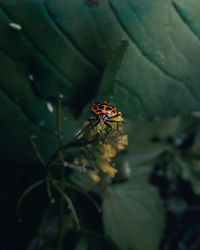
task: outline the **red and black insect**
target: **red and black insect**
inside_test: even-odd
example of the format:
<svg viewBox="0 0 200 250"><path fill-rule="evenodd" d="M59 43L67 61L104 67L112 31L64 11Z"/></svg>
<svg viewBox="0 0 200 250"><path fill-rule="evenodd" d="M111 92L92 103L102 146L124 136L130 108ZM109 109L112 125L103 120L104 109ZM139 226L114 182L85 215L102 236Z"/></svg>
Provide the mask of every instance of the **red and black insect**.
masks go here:
<svg viewBox="0 0 200 250"><path fill-rule="evenodd" d="M89 121L92 126L92 127L96 127L99 123L103 123L109 127L109 130L107 131L107 135L112 129L112 126L107 122L113 122L117 123L117 128L120 121L116 121L111 119L121 115L117 113L117 108L113 105L112 104L105 101L100 101L102 102L97 102L92 105L91 107L92 113L93 113L95 117L94 118L90 118Z"/></svg>

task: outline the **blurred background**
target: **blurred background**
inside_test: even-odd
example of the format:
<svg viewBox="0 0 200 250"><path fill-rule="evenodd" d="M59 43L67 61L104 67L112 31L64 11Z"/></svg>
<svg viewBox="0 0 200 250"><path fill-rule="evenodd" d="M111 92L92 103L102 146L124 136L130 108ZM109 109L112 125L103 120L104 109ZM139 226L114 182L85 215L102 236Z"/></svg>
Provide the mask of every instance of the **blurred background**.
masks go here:
<svg viewBox="0 0 200 250"><path fill-rule="evenodd" d="M200 82L200 2L195 0L75 0L71 1L59 0L0 0L0 125L1 198L0 202L2 227L1 250L20 249L70 249L81 250L98 249L169 250L200 250L200 124ZM68 144L91 114L90 107L95 100L105 100L114 104L125 118L124 133L128 135L128 147L113 158L118 173L114 178L102 177L103 187L91 179L87 172L83 174L71 169L65 172L66 181L76 188L68 188L67 192L73 203L80 221L81 230L77 230L71 211L66 205L65 210L62 248L58 246L57 239L60 204L60 194L53 191L55 203L50 204L45 185L38 185L23 201L20 210L23 222L19 223L16 208L19 197L28 187L46 177L46 170L36 156L31 142L33 138L43 159L46 163L58 148L57 131L57 110L59 93L63 95L62 106L62 144ZM69 153L68 158L72 159L80 155L79 149ZM100 214L91 199L103 209Z"/></svg>

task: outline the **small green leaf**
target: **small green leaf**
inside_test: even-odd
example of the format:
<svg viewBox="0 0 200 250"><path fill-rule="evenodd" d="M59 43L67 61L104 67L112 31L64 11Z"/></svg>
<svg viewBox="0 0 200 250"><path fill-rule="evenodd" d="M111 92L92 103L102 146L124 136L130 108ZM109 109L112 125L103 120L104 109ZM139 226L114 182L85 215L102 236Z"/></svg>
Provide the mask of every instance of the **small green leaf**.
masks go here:
<svg viewBox="0 0 200 250"><path fill-rule="evenodd" d="M157 250L159 246L160 241L164 225L164 221L163 206L156 189L152 186L146 183L141 182L136 179L133 179L125 183L109 186L106 190L103 196L103 218L105 230L108 236L110 236L112 240L124 250L130 249L139 250Z"/></svg>

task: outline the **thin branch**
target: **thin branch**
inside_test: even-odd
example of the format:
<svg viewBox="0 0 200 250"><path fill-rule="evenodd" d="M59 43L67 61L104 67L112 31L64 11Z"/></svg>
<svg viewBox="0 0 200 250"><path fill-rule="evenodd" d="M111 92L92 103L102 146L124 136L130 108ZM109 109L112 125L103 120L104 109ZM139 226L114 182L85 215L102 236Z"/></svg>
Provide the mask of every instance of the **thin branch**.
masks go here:
<svg viewBox="0 0 200 250"><path fill-rule="evenodd" d="M76 186L70 183L66 182L65 182L64 186L72 189L84 195L93 203L96 208L97 208L98 212L102 212L101 208L95 200L91 195L84 191L82 190L84 189L79 188Z"/></svg>
<svg viewBox="0 0 200 250"><path fill-rule="evenodd" d="M46 179L41 179L30 186L23 192L18 200L16 210L17 208L17 213L19 222L23 221L21 219L21 218L19 210L21 206L21 204L25 197L32 191L46 181L44 180Z"/></svg>
<svg viewBox="0 0 200 250"><path fill-rule="evenodd" d="M60 181L62 187L65 179L64 159L62 145L62 101L63 95L60 94L58 99L57 112L57 136L59 148L58 157L61 163L60 170ZM64 205L65 198L62 194L60 198L60 203L59 210L60 210L59 214L58 233L58 238L57 249L59 250L63 248L64 230L64 220L65 216ZM56 187L59 192L59 186L55 183L53 183Z"/></svg>
<svg viewBox="0 0 200 250"><path fill-rule="evenodd" d="M67 203L69 208L71 209L74 220L77 226L77 229L80 230L80 223L76 212L72 202L70 198L62 189L59 185L57 181L52 178L52 182L57 190L62 196Z"/></svg>
<svg viewBox="0 0 200 250"><path fill-rule="evenodd" d="M31 143L33 150L34 151L36 156L42 165L45 166L46 164L41 155L34 140L34 139L31 138Z"/></svg>
<svg viewBox="0 0 200 250"><path fill-rule="evenodd" d="M52 203L53 199L51 188L50 176L51 176L50 172L48 172L46 178L46 185L47 193L51 203Z"/></svg>
<svg viewBox="0 0 200 250"><path fill-rule="evenodd" d="M60 94L58 99L57 112L57 136L59 148L60 149L58 153L58 156L62 164L64 164L64 160L62 146L62 100L63 96L64 95Z"/></svg>

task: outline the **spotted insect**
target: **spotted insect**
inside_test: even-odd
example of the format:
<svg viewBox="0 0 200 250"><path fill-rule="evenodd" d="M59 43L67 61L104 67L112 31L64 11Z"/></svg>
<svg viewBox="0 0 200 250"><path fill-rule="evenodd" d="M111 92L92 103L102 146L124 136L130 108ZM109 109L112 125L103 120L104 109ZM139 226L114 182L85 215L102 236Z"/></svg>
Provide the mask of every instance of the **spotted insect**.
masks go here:
<svg viewBox="0 0 200 250"><path fill-rule="evenodd" d="M112 130L112 126L107 122L113 122L117 123L117 129L118 127L118 123L121 121L111 120L114 118L119 116L121 115L117 112L117 108L113 105L112 104L105 101L100 101L102 102L97 102L92 105L91 108L94 118L90 118L89 121L92 126L92 127L96 127L99 123L103 123L109 128L106 134L107 134Z"/></svg>

